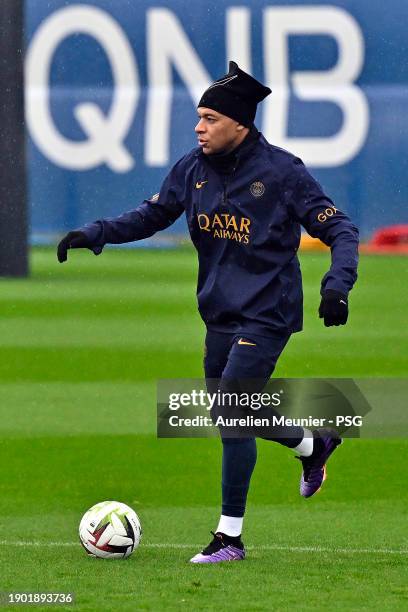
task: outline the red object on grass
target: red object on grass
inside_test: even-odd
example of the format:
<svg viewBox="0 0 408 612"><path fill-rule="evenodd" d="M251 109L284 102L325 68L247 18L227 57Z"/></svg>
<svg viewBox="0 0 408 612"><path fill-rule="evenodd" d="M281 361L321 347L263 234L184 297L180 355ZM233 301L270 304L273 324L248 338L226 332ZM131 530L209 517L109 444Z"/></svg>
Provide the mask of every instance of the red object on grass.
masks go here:
<svg viewBox="0 0 408 612"><path fill-rule="evenodd" d="M368 244L362 246L361 251L363 252L385 254L408 254L408 224L400 224L382 228L376 231L374 235Z"/></svg>

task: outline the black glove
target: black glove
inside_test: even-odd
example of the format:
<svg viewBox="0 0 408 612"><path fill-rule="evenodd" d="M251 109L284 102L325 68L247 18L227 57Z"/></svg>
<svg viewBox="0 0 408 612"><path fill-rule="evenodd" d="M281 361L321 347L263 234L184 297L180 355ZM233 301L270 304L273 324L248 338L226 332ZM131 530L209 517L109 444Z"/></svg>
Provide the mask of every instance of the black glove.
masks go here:
<svg viewBox="0 0 408 612"><path fill-rule="evenodd" d="M319 317L324 319L324 325L327 327L335 325L336 326L343 325L347 322L348 314L348 301L347 296L335 290L327 289L323 291L321 302L319 308Z"/></svg>
<svg viewBox="0 0 408 612"><path fill-rule="evenodd" d="M86 236L83 232L79 231L71 231L59 242L57 249L57 257L59 262L62 263L67 260L67 253L68 249L75 248L85 248L89 246L88 240Z"/></svg>

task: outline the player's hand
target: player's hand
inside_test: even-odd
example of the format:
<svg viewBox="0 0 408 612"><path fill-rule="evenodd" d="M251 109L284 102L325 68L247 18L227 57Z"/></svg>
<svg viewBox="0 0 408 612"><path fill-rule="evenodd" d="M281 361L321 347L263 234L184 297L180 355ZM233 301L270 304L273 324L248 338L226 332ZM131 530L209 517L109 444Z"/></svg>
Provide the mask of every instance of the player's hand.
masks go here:
<svg viewBox="0 0 408 612"><path fill-rule="evenodd" d="M67 260L67 253L68 249L75 248L85 248L89 246L88 240L86 236L83 232L77 231L71 231L59 242L57 249L57 257L59 262L62 263Z"/></svg>
<svg viewBox="0 0 408 612"><path fill-rule="evenodd" d="M337 326L346 324L348 317L348 301L347 296L335 290L328 289L323 292L319 310L319 317L324 319L324 325L328 327L333 325Z"/></svg>

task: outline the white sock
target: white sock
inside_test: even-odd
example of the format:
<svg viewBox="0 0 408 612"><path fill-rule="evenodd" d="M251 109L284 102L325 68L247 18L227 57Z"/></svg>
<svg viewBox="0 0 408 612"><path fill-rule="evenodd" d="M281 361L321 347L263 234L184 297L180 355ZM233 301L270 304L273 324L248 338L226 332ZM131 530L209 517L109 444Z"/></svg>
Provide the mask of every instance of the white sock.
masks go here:
<svg viewBox="0 0 408 612"><path fill-rule="evenodd" d="M311 455L313 451L313 435L311 431L307 429L304 429L304 436L302 440L299 445L291 449L301 456L307 457Z"/></svg>
<svg viewBox="0 0 408 612"><path fill-rule="evenodd" d="M233 517L229 516L221 515L218 526L215 532L220 532L232 537L236 537L241 535L242 531L243 521L243 517Z"/></svg>

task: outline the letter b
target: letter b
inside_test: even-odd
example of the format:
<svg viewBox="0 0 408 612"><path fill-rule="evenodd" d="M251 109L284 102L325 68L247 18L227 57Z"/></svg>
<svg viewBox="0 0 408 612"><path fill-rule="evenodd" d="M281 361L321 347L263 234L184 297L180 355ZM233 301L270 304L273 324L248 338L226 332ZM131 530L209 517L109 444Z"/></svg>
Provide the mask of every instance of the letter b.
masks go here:
<svg viewBox="0 0 408 612"><path fill-rule="evenodd" d="M356 155L363 145L367 134L369 122L369 108L363 91L354 83L361 71L364 58L364 40L358 24L350 14L341 8L332 6L270 7L265 9L264 28L264 46L266 79L274 94L265 100L263 130L266 138L280 146L292 150L308 164L315 166L334 166L346 163ZM288 109L290 92L289 81L293 83L293 90L298 98L311 101L325 100L338 104L343 114L343 123L339 131L332 137L298 138L287 138ZM292 34L296 35L319 34L331 35L337 41L339 60L334 67L326 71L300 71L289 74L288 37Z"/></svg>

